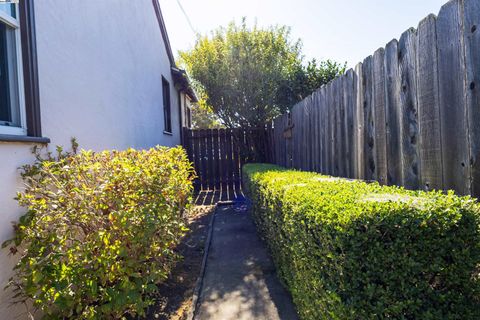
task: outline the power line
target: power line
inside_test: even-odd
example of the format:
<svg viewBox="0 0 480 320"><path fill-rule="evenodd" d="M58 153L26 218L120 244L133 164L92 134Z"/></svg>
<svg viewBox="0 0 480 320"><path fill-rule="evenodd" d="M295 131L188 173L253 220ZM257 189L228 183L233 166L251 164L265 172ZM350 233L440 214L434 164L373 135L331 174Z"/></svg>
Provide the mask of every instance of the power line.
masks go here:
<svg viewBox="0 0 480 320"><path fill-rule="evenodd" d="M184 9L180 1L181 0L177 0L177 4L178 4L186 19L192 31L196 36L198 33L193 26L193 25L188 15Z"/></svg>

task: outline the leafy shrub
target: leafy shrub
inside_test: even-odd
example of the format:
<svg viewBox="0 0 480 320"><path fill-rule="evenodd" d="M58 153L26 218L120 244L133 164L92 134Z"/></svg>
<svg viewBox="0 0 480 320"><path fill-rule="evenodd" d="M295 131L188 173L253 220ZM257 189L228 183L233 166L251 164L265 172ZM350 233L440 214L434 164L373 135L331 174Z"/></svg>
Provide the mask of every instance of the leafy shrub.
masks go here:
<svg viewBox="0 0 480 320"><path fill-rule="evenodd" d="M42 311L43 319L119 319L129 315L144 314L145 308L152 303L152 296L157 290L156 284L167 278L170 269L178 257L174 252L174 247L186 230L182 216L191 199L192 183L192 168L182 148L158 148L142 151L135 150L94 152L82 151L78 154L66 153L59 149L58 155L41 158L38 152L36 164L24 166L22 176L27 188L17 196L20 204L29 210L15 227L15 238L5 243L13 253L20 253L20 258L9 286L17 292L17 302L33 301L33 305Z"/></svg>
<svg viewBox="0 0 480 320"><path fill-rule="evenodd" d="M254 203L254 216L260 232L269 245L280 276L291 292L302 319L480 319L480 205L469 197L458 197L451 193L409 191L399 188L329 177L313 173L286 170L275 166L257 164L244 166L246 187Z"/></svg>

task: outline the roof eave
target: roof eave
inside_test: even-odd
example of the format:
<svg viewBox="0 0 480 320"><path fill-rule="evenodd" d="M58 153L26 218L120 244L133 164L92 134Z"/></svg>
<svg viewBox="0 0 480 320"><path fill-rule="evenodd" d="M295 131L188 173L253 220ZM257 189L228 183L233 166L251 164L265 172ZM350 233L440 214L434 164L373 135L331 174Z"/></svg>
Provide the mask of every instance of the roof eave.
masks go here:
<svg viewBox="0 0 480 320"><path fill-rule="evenodd" d="M172 50L165 24L161 9L160 4L158 0L152 0L152 1L155 11L160 28L162 36L166 50L170 63L171 67L176 67L175 61Z"/></svg>

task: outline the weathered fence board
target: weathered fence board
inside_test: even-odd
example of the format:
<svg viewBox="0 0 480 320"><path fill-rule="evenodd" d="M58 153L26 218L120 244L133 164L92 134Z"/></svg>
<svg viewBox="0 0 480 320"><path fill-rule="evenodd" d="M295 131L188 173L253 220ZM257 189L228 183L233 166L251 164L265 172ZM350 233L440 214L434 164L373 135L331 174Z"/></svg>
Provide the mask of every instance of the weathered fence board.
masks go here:
<svg viewBox="0 0 480 320"><path fill-rule="evenodd" d="M338 80L336 89L337 113L336 123L337 127L337 139L336 137L338 152L337 164L338 170L338 175L342 177L346 177L346 167L347 163L346 158L346 143L345 120L345 109L344 96L345 76L341 76Z"/></svg>
<svg viewBox="0 0 480 320"><path fill-rule="evenodd" d="M320 113L318 126L320 129L320 159L321 167L320 172L327 172L327 135L326 120L327 116L326 109L325 90L325 86L322 86L319 91L319 95Z"/></svg>
<svg viewBox="0 0 480 320"><path fill-rule="evenodd" d="M356 79L355 86L353 94L356 98L354 126L354 141L355 139L354 147L355 151L354 153L355 171L354 178L365 179L364 152L364 121L363 112L364 108L363 85L363 67L361 62L355 68ZM323 106L326 108L328 106Z"/></svg>
<svg viewBox="0 0 480 320"><path fill-rule="evenodd" d="M428 190L435 189L443 189L443 174L441 136L439 101L438 76L437 66L438 58L436 43L436 17L431 15L420 22L417 32L417 91L420 150L419 154L421 171L420 178L421 188Z"/></svg>
<svg viewBox="0 0 480 320"><path fill-rule="evenodd" d="M467 108L469 124L470 150L471 180L472 178L471 189L471 194L479 198L480 194L480 1L476 0L465 0L463 31L466 51L466 68L467 90Z"/></svg>
<svg viewBox="0 0 480 320"><path fill-rule="evenodd" d="M401 184L403 180L403 168L402 145L401 141L402 137L401 124L400 89L400 84L398 58L398 40L393 40L387 44L385 51L386 95L386 128L387 150L387 161L388 165L387 172L387 183L390 185Z"/></svg>
<svg viewBox="0 0 480 320"><path fill-rule="evenodd" d="M365 179L368 180L374 180L376 176L375 138L374 114L373 97L373 72L372 63L373 57L369 56L364 61L362 66L363 86L363 103L364 111L363 109L364 123L364 151Z"/></svg>
<svg viewBox="0 0 480 320"><path fill-rule="evenodd" d="M420 22L417 30L411 28L402 34L399 41L393 40L345 74L320 88L309 97L295 105L289 114L275 120L274 131L275 163L300 169L313 170L332 175L369 180L377 180L381 183L401 185L411 189L453 189L462 194L480 195L480 0L452 0L443 6L438 16L431 15Z"/></svg>
<svg viewBox="0 0 480 320"><path fill-rule="evenodd" d="M451 1L442 7L437 20L437 38L439 85L439 101L441 120L442 156L444 166L443 176L446 187L455 189L462 194L468 194L470 190L470 183L468 131L468 126L465 96L465 50L463 45L462 28L463 22L460 14L461 10L460 1Z"/></svg>
<svg viewBox="0 0 480 320"><path fill-rule="evenodd" d="M413 189L418 188L419 184L418 141L417 101L416 97L416 37L415 30L410 29L401 35L398 46L399 68L399 74L401 86L400 93L401 122L402 142L402 154L403 178L402 185L408 188Z"/></svg>
<svg viewBox="0 0 480 320"><path fill-rule="evenodd" d="M336 128L335 114L334 93L334 81L327 86L327 96L326 96L328 103L329 108L328 109L328 118L327 122L328 130L329 138L328 136L329 151L327 155L329 157L328 162L329 170L329 174L336 175L336 171L335 169L336 165L335 160L336 162L335 152L336 154L335 138L336 132L335 128Z"/></svg>
<svg viewBox="0 0 480 320"><path fill-rule="evenodd" d="M354 167L355 165L353 155L352 156L354 143L353 140L354 120L355 104L355 96L353 95L355 82L354 75L354 71L351 69L347 71L344 80L344 84L343 93L345 109L344 127L345 133L345 149L346 177L350 178L354 178Z"/></svg>
<svg viewBox="0 0 480 320"><path fill-rule="evenodd" d="M375 180L379 181L382 184L387 184L387 157L386 134L386 122L385 111L386 107L385 94L385 67L384 62L385 56L385 52L383 48L381 48L374 53L373 58L373 82L372 93L373 91L372 101L374 113L375 133L375 153L376 171Z"/></svg>

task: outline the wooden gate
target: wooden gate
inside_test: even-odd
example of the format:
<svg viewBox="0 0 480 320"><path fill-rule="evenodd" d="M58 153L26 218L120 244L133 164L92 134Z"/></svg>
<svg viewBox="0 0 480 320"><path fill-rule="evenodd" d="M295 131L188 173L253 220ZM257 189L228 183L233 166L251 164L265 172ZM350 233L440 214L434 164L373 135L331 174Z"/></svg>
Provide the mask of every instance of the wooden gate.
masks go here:
<svg viewBox="0 0 480 320"><path fill-rule="evenodd" d="M242 170L243 164L254 162L272 162L274 153L271 141L273 132L271 126L267 126L264 128L240 129L189 129L185 128L183 134L183 145L187 152L190 160L194 165L196 171L197 177L194 183L196 191L223 190L241 188Z"/></svg>

